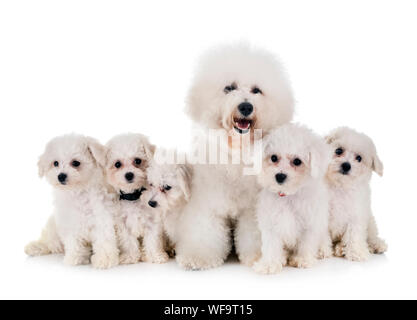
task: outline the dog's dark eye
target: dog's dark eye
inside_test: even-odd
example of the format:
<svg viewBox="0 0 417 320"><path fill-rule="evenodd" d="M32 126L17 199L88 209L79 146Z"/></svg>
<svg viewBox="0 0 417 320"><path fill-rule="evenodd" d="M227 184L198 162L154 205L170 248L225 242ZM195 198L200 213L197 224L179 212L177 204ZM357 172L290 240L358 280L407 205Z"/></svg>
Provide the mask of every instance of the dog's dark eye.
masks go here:
<svg viewBox="0 0 417 320"><path fill-rule="evenodd" d="M337 148L335 151L335 154L339 156L343 154L344 152L345 151L341 148Z"/></svg>
<svg viewBox="0 0 417 320"><path fill-rule="evenodd" d="M302 162L299 158L295 158L293 161L293 163L295 166L299 166L303 163Z"/></svg>
<svg viewBox="0 0 417 320"><path fill-rule="evenodd" d="M134 160L134 164L137 166L139 166L142 162L143 161L139 158L137 158Z"/></svg>
<svg viewBox="0 0 417 320"><path fill-rule="evenodd" d="M360 162L362 161L362 157L359 155L357 155L356 159L359 163Z"/></svg>
<svg viewBox="0 0 417 320"><path fill-rule="evenodd" d="M251 93L256 94L262 94L263 93L258 87L254 87L253 89L252 87Z"/></svg>
<svg viewBox="0 0 417 320"><path fill-rule="evenodd" d="M278 157L276 155L272 155L271 157L271 161L274 163L278 162Z"/></svg>
<svg viewBox="0 0 417 320"><path fill-rule="evenodd" d="M236 84L232 84L227 86L224 88L224 91L226 94L232 91L237 89L237 88Z"/></svg>
<svg viewBox="0 0 417 320"><path fill-rule="evenodd" d="M169 191L172 187L168 185L165 185L164 188L165 191Z"/></svg>
<svg viewBox="0 0 417 320"><path fill-rule="evenodd" d="M118 161L113 165L117 168L120 168L122 165L120 161Z"/></svg>
<svg viewBox="0 0 417 320"><path fill-rule="evenodd" d="M74 167L79 167L81 164L79 161L75 160L70 164Z"/></svg>
<svg viewBox="0 0 417 320"><path fill-rule="evenodd" d="M58 167L59 166L59 162L58 161L54 161L53 165L55 166L53 167Z"/></svg>

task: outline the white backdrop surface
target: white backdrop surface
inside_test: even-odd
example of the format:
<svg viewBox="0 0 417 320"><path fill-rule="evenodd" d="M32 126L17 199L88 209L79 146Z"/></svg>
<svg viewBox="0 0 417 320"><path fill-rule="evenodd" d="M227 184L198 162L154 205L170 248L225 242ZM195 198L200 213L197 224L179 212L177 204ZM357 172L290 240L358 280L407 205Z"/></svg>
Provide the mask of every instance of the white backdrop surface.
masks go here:
<svg viewBox="0 0 417 320"><path fill-rule="evenodd" d="M417 3L413 1L244 1L76 1L16 1L0 1L0 215L0 298L44 298L211 299L370 298L417 298L416 255L417 212L414 162L416 158L417 62ZM373 179L373 206L381 234L389 243L389 252L383 256L375 256L367 263L353 263L338 259L325 260L309 270L287 269L277 276L260 276L232 260L219 269L202 272L184 272L176 264L123 266L107 271L96 271L87 266L72 268L63 265L61 257L27 258L23 252L24 245L38 236L52 209L51 193L48 184L38 178L36 164L46 142L58 134L77 132L93 136L104 142L116 133L139 132L149 135L154 144L186 150L190 141L190 122L183 112L185 96L197 57L207 48L220 43L246 40L270 50L280 56L289 72L297 100L296 120L306 124L322 134L339 125L347 125L367 133L374 139L385 166L385 177Z"/></svg>

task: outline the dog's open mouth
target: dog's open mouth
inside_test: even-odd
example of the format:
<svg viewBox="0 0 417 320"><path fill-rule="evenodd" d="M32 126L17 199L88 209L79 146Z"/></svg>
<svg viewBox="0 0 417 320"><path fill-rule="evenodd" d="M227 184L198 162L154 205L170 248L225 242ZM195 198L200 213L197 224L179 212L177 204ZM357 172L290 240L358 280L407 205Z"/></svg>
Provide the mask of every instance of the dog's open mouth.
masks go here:
<svg viewBox="0 0 417 320"><path fill-rule="evenodd" d="M249 132L253 124L253 120L244 118L234 118L233 121L233 125L235 130L240 134L245 134Z"/></svg>

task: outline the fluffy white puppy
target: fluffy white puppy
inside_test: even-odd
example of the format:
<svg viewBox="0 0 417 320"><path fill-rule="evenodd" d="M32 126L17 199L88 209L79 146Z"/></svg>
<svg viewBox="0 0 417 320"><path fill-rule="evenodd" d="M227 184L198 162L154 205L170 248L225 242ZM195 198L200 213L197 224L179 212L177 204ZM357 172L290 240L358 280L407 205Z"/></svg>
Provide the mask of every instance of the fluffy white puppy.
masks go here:
<svg viewBox="0 0 417 320"><path fill-rule="evenodd" d="M293 114L293 101L292 92L283 68L272 54L246 45L220 47L209 52L201 59L188 95L187 112L191 119L205 131L216 129L228 136L230 141L237 140L245 135L251 135L252 144L254 129L261 129L265 132L290 121ZM233 145L220 150L229 160L228 164L197 164L193 166L192 197L184 209L181 221L181 229L176 246L177 262L186 269L206 269L221 265L227 257L232 246L231 235L231 221L235 224L234 238L237 253L241 263L251 266L260 256L260 236L255 220L254 205L258 188L255 175L243 175L244 163L235 164L230 161Z"/></svg>
<svg viewBox="0 0 417 320"><path fill-rule="evenodd" d="M108 268L118 264L118 251L114 227L113 215L115 211L114 198L108 190L103 173L103 168L99 165L102 161L104 153L103 147L94 139L78 135L65 135L54 139L48 144L38 163L40 177L45 176L54 188L54 198L55 210L39 240L31 243L25 249L27 254L33 256L65 252L64 263L71 265L89 264L90 260L94 268Z"/></svg>
<svg viewBox="0 0 417 320"><path fill-rule="evenodd" d="M120 250L120 264L132 264L141 261L145 261L155 263L162 263L167 261L168 257L164 250L163 235L163 226L159 215L155 214L144 200L142 194L147 188L146 171L153 157L155 147L149 142L148 138L140 134L124 134L112 138L106 145L105 164L107 180L120 200L118 202L119 208L116 215L116 228Z"/></svg>
<svg viewBox="0 0 417 320"><path fill-rule="evenodd" d="M323 139L305 127L287 124L272 132L264 139L263 161L263 169L257 180L263 188L260 193L257 204L257 217L262 237L262 258L253 266L256 271L262 273L279 273L286 264L290 254L289 265L296 267L310 267L318 257L322 258L331 255L331 243L328 231L328 192L325 180L325 175L330 159L328 148Z"/></svg>
<svg viewBox="0 0 417 320"><path fill-rule="evenodd" d="M167 247L168 251L172 251L175 247L178 237L178 227L181 216L182 209L189 200L191 195L191 187L192 169L190 165L182 164L159 164L154 160L147 171L148 181L150 188L147 194L148 205L161 215L168 246Z"/></svg>
<svg viewBox="0 0 417 320"><path fill-rule="evenodd" d="M335 245L335 255L344 257L350 260L357 261L367 260L369 253L383 253L388 249L384 241L379 238L376 223L371 210L371 198L370 181L373 170L382 177L383 173L383 165L377 154L375 146L370 137L346 127L336 129L329 134L326 139L333 149L333 159L327 173L327 180L329 184L331 196L330 201L330 232Z"/></svg>

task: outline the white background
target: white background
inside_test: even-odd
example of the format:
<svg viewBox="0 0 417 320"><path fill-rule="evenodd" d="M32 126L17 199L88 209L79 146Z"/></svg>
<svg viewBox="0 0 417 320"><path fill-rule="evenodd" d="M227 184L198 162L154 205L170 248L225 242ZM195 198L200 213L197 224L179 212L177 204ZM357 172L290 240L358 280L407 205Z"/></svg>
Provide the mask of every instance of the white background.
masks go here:
<svg viewBox="0 0 417 320"><path fill-rule="evenodd" d="M415 236L417 232L416 191L416 157L417 61L417 9L415 1L200 1L15 1L1 1L0 8L0 179L0 250L0 298L127 298L148 299L219 298L241 299L282 298L417 298L417 257ZM49 185L37 177L37 159L48 139L63 133L78 132L94 136L104 142L115 134L129 131L146 133L158 145L186 150L189 143L190 123L183 112L185 96L196 60L205 49L216 44L244 39L266 48L279 55L289 71L297 100L296 120L307 124L322 134L339 125L347 125L366 132L374 139L385 166L385 177L373 179L373 207L382 235L389 243L389 252L364 263L353 263L338 259L327 260L308 270L287 269L278 276L260 276L233 261L218 269L202 272L184 272L173 262L166 265L143 264L119 267L106 271L97 271L88 266L71 268L63 265L61 257L27 258L23 252L24 245L38 236L51 211L52 201Z"/></svg>

